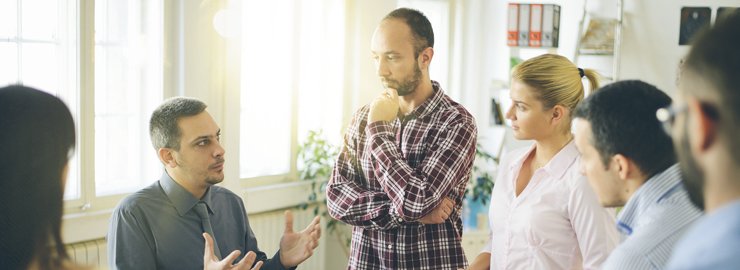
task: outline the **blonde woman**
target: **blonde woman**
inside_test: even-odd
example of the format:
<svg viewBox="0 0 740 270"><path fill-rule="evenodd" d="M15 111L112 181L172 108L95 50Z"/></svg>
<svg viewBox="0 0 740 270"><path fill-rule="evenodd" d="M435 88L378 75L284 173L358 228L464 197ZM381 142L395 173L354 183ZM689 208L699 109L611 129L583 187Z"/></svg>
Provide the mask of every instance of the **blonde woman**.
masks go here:
<svg viewBox="0 0 740 270"><path fill-rule="evenodd" d="M507 119L511 120L514 137L520 140L534 140L532 146L508 152L502 159L493 192L489 215L491 231L491 237L486 249L477 256L470 269L596 269L601 265L618 242L614 213L601 207L595 194L578 170L579 157L571 132L571 113L584 97L583 77L588 79L592 91L598 87L597 73L593 70L578 68L564 56L545 54L526 61L513 68L510 94L513 104L506 114Z"/></svg>

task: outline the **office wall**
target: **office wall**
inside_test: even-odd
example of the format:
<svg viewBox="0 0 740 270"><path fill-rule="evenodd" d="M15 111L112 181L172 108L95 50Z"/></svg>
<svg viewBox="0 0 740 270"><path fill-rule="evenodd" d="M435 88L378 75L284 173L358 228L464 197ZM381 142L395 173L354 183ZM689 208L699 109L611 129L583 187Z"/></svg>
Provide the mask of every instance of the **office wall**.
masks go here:
<svg viewBox="0 0 740 270"><path fill-rule="evenodd" d="M640 79L653 84L671 95L675 94L676 67L680 60L688 51L690 46L678 46L679 33L680 13L681 7L711 7L713 20L716 16L716 8L720 6L729 6L740 7L740 1L734 0L713 0L709 1L689 0L655 0L651 1L629 0L625 4L625 19L622 65L620 71L623 79Z"/></svg>
<svg viewBox="0 0 740 270"><path fill-rule="evenodd" d="M740 0L713 0L709 1L693 0L655 0L651 1L637 0L624 0L624 19L620 75L620 79L639 79L654 84L671 95L675 88L676 66L680 58L688 52L689 46L678 46L680 15L681 7L693 7L706 6L712 9L712 21L716 15L716 8L721 6L740 7ZM560 1L518 1L498 0L483 6L488 21L477 27L479 32L493 35L490 39L483 40L485 46L497 53L490 55L483 55L483 61L491 61L496 63L485 68L484 73L490 74L490 80L508 81L508 51L505 34L497 29L487 30L487 25L492 24L499 29L506 29L506 3L511 2L520 2L525 3L544 2L558 4L562 6L560 45L556 52L571 59L575 54L578 35L578 27L584 8L584 0ZM589 13L605 16L613 16L616 12L616 0L590 0L585 7Z"/></svg>
<svg viewBox="0 0 740 270"><path fill-rule="evenodd" d="M561 23L560 46L555 52L571 59L575 56L579 25L584 9L591 14L604 17L616 15L616 0L584 1L585 0L522 1L512 0L478 1L460 1L466 12L461 20L463 29L472 34L455 37L465 40L462 58L458 59L463 70L471 70L463 80L474 83L468 87L463 87L462 101L478 118L479 132L485 137L494 137L500 129L488 126L489 99L497 94L496 89L508 89L510 48L506 46L505 28L506 24L506 5L510 2L533 3L552 3L561 5ZM623 34L620 60L619 79L639 79L655 85L670 95L675 94L676 67L679 61L688 51L690 47L678 45L680 16L681 7L691 7L706 6L712 9L712 21L716 15L716 8L720 6L731 6L740 7L740 0L713 0L709 1L693 0L655 0L651 1L637 0L624 0ZM507 149L524 145L527 142L515 141L508 132L505 140ZM519 51L523 56L545 53L543 49L523 49ZM612 69L608 67L592 66L595 62L582 63L587 68ZM469 37L478 34L481 38Z"/></svg>

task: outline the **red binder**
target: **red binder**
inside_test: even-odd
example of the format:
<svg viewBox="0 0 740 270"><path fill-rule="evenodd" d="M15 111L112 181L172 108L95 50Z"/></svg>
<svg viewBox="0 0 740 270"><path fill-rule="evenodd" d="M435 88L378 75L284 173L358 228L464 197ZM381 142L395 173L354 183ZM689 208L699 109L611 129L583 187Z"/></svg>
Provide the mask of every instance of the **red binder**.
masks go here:
<svg viewBox="0 0 740 270"><path fill-rule="evenodd" d="M529 36L529 46L534 47L542 47L542 24L543 4L531 4L530 27L529 26L530 31Z"/></svg>

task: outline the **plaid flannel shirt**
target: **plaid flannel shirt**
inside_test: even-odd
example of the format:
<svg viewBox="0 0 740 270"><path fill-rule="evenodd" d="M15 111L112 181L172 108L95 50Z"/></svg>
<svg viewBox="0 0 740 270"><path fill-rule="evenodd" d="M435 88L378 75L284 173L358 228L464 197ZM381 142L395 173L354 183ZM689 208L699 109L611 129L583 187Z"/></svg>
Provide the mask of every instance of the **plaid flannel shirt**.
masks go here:
<svg viewBox="0 0 740 270"><path fill-rule="evenodd" d="M454 269L466 267L467 263L461 244L462 231L461 208L466 185L469 180L474 159L477 133L474 119L467 110L444 94L438 83L433 81L434 94L409 114L391 122L381 121L367 124L369 106L365 106L356 112L346 133L344 146L339 156L327 188L327 204L330 215L336 219L353 226L351 250L348 269ZM448 220L441 224L421 224L418 220L433 211L446 196L455 201L455 207Z"/></svg>

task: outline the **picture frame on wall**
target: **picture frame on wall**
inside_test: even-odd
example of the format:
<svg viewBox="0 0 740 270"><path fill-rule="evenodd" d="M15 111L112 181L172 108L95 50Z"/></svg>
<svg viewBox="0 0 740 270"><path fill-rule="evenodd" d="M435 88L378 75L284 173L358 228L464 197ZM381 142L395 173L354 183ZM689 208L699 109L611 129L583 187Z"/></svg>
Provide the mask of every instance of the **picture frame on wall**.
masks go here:
<svg viewBox="0 0 740 270"><path fill-rule="evenodd" d="M679 45L689 45L692 38L695 34L705 27L707 27L710 25L711 15L711 9L708 7L683 7L681 10L680 29L679 34Z"/></svg>

